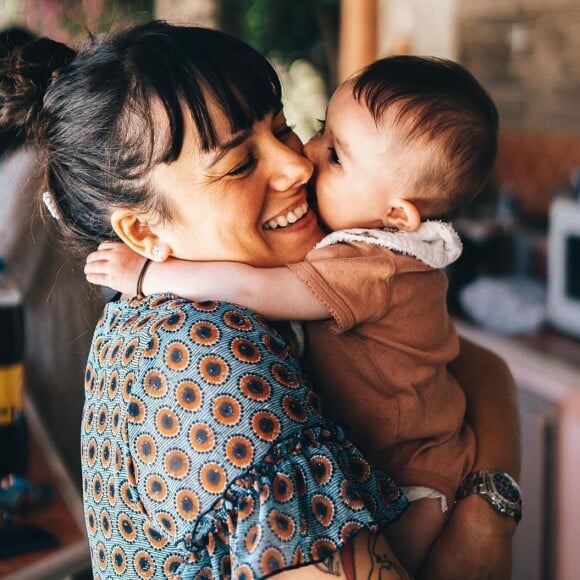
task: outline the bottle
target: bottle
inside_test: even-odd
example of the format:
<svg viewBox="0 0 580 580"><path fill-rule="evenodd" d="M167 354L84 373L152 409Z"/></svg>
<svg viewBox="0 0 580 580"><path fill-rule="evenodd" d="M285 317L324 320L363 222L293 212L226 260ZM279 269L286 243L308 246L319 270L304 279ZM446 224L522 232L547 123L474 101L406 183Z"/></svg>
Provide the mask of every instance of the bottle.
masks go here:
<svg viewBox="0 0 580 580"><path fill-rule="evenodd" d="M23 406L22 393L24 382L24 312L21 294L7 277L5 261L0 257L0 478L10 474L24 474L27 468L28 448L27 427Z"/></svg>

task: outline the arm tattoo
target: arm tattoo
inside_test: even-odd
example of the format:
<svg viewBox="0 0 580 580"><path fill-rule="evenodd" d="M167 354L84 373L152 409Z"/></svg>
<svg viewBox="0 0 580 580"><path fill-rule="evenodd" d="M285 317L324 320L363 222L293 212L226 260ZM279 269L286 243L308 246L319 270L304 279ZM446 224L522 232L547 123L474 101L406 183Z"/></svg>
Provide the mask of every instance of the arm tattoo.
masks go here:
<svg viewBox="0 0 580 580"><path fill-rule="evenodd" d="M377 533L369 537L368 547L369 555L372 565L371 573L369 573L368 580L385 580L389 579L412 580L410 575L397 563L391 560L393 557L387 544L382 546L378 545L379 538L386 540Z"/></svg>
<svg viewBox="0 0 580 580"><path fill-rule="evenodd" d="M332 553L323 560L315 564L315 567L321 571L326 574L335 576L339 577L341 573L339 559L341 553ZM352 580L349 577L348 580Z"/></svg>
<svg viewBox="0 0 580 580"><path fill-rule="evenodd" d="M396 562L394 557L385 538L377 534L366 537L368 562L364 555L364 551L359 553L359 571L366 570L362 573L365 578L359 577L356 572L354 542L350 542L339 552L330 554L323 560L313 565L319 570L326 575L346 578L346 580L411 580L411 576ZM363 537L359 538L364 541Z"/></svg>

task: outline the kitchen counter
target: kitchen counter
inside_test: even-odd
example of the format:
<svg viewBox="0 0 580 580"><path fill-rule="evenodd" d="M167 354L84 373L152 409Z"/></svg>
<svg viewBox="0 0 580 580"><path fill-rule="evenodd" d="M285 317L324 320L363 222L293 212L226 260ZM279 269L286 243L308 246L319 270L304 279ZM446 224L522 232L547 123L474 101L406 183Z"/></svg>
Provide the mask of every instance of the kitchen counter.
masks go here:
<svg viewBox="0 0 580 580"><path fill-rule="evenodd" d="M513 374L518 390L522 453L521 484L524 501L524 516L514 538L512 580L576 580L580 566L580 552L577 546L580 535L580 463L577 458L580 447L580 343L549 328L533 334L510 337L499 337L462 321L456 321L460 334L488 348L504 358Z"/></svg>

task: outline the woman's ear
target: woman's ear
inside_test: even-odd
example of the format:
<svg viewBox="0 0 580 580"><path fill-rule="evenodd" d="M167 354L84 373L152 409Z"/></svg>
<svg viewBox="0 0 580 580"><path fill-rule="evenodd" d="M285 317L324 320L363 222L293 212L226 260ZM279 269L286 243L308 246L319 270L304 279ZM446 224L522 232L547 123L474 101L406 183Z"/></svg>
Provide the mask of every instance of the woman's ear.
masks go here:
<svg viewBox="0 0 580 580"><path fill-rule="evenodd" d="M158 237L152 230L144 217L134 213L133 211L122 208L116 208L111 215L111 223L115 232L124 243L135 252L147 258L157 261L162 261L169 256L170 250Z"/></svg>
<svg viewBox="0 0 580 580"><path fill-rule="evenodd" d="M412 203L403 199L392 199L383 217L383 225L386 227L393 227L404 231L413 232L417 230L421 223L421 218L418 208Z"/></svg>

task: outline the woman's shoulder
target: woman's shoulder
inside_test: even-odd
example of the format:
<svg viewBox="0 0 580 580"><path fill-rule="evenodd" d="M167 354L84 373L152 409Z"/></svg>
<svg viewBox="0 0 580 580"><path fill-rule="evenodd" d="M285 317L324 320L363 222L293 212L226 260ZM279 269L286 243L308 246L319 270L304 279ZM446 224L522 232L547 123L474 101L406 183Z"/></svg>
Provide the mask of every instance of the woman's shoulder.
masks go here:
<svg viewBox="0 0 580 580"><path fill-rule="evenodd" d="M187 322L193 323L205 320L217 325L239 331L246 332L256 329L276 334L276 330L271 327L261 315L247 308L227 302L211 301L196 302L170 294L156 294L142 298L135 297L127 300L113 300L106 304L101 317L98 322L98 326L106 326L108 332L118 329L123 322L125 328L129 322L133 331L146 330L153 331L160 329L169 330L180 328Z"/></svg>
<svg viewBox="0 0 580 580"><path fill-rule="evenodd" d="M209 344L218 338L208 325L230 334L255 332L273 334L278 334L260 314L250 309L232 303L220 301L192 301L169 294L162 294L149 297L144 300L135 300L130 304L135 304L138 310L151 317L150 327L154 330L162 329L166 331L176 330L186 327L190 338L194 343L201 339L201 344Z"/></svg>
<svg viewBox="0 0 580 580"><path fill-rule="evenodd" d="M180 349L192 360L208 354L218 354L224 358L246 362L246 358L262 360L263 356L258 353L264 348L264 354L284 358L290 353L286 339L259 314L247 308L227 302L211 301L195 302L168 294L159 294L140 299L136 298L109 302L105 308L97 326L96 336L100 335L107 341L138 342L137 351L142 351L142 358L150 361L167 355L169 347Z"/></svg>
<svg viewBox="0 0 580 580"><path fill-rule="evenodd" d="M174 405L176 392L182 384L193 383L212 392L243 392L246 388L259 388L246 377L252 375L262 385L280 384L299 391L308 390L298 360L292 356L286 340L257 314L251 310L225 302L193 302L170 295L156 295L148 298L108 304L94 339L91 353L95 368L115 368L121 377L131 376L131 394L150 403L168 398Z"/></svg>

